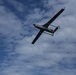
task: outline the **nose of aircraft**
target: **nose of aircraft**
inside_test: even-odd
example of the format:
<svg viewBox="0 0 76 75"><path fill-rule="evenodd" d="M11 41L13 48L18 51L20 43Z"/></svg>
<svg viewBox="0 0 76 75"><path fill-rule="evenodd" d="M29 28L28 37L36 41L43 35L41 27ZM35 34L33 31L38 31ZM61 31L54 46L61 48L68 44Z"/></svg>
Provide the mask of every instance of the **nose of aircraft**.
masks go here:
<svg viewBox="0 0 76 75"><path fill-rule="evenodd" d="M36 25L34 24L33 24L34 26Z"/></svg>

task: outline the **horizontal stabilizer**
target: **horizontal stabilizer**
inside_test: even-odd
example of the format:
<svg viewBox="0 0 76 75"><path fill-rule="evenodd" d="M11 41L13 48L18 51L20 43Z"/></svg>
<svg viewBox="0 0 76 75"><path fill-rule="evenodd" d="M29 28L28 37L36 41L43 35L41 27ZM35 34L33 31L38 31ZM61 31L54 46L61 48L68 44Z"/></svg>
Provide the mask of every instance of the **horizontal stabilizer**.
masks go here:
<svg viewBox="0 0 76 75"><path fill-rule="evenodd" d="M54 32L56 32L59 28L59 26L55 28Z"/></svg>

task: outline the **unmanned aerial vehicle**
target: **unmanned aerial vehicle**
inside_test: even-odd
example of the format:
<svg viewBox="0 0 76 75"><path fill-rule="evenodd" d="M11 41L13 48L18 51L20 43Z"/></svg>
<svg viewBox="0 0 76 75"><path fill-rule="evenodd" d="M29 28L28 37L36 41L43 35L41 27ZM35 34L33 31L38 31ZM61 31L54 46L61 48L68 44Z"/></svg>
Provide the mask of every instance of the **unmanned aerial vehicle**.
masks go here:
<svg viewBox="0 0 76 75"><path fill-rule="evenodd" d="M56 28L54 29L52 29L48 28L51 23L65 10L65 8L62 8L59 12L52 17L48 22L43 25L41 25L33 24L35 28L36 28L40 29L39 33L38 33L32 42L33 45L36 41L37 41L41 34L45 31L51 33L52 37L53 36L55 32L59 29L59 26L56 26L50 25Z"/></svg>

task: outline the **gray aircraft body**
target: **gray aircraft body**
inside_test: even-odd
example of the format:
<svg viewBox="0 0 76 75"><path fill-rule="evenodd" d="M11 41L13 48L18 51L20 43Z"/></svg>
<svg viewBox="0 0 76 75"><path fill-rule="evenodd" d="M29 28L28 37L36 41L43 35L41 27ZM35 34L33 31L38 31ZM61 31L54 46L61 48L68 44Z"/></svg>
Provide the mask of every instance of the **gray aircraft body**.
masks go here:
<svg viewBox="0 0 76 75"><path fill-rule="evenodd" d="M40 30L39 32L32 42L33 45L44 31L51 33L53 35L59 28L59 26L55 26L54 25L55 29L50 29L48 28L51 23L65 10L65 8L62 8L58 13L51 18L48 22L43 25L41 25L33 24L35 28L41 29ZM51 26L53 26L52 24Z"/></svg>

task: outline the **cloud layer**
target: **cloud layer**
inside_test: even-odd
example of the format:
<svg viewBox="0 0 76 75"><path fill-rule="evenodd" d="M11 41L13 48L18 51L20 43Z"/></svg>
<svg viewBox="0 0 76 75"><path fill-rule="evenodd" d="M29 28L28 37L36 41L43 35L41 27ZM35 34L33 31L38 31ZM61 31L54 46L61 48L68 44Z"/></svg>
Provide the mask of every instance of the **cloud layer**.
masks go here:
<svg viewBox="0 0 76 75"><path fill-rule="evenodd" d="M8 47L3 50L4 53L6 50L6 56L7 57L3 58L3 63L1 63L0 74L5 75L26 75L51 75L49 74L58 75L75 75L76 73L76 39L76 34L75 36L76 31L76 27L75 23L76 21L75 6L76 1L74 0L63 0L65 1L57 0L49 0L39 1L43 6L40 7L38 4L36 5L37 1L35 4L31 4L31 1L29 0L29 4L25 5L24 4L22 0L17 1L7 0L5 3L5 0L0 0L2 4L0 6L0 33L2 34L1 38L3 36L7 37L5 40L5 38L1 41ZM47 22L55 13L59 11L62 7L65 7L65 11L51 24L58 25L62 25L59 27L61 27L59 31L55 33L54 37L51 36L43 33L36 43L37 44L32 45L31 42L34 38L39 30L35 29L32 24L34 23L43 24ZM25 11L23 10L26 9L27 9L29 5L33 7ZM8 7L8 5L10 6L12 7ZM23 14L24 12L24 15L20 15ZM27 13L26 11L27 11L29 12ZM6 5L4 4L7 3ZM4 42L5 41L7 42Z"/></svg>

